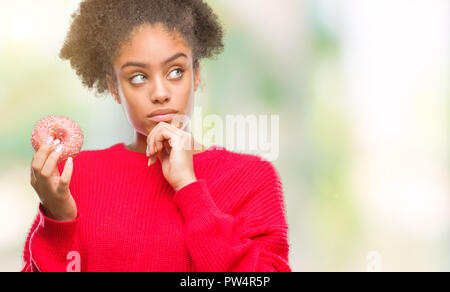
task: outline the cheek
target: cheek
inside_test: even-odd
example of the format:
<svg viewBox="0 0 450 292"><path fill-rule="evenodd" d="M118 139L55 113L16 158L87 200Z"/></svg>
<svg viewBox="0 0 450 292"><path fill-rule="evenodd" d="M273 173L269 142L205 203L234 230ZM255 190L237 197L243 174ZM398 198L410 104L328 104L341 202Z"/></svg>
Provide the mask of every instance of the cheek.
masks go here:
<svg viewBox="0 0 450 292"><path fill-rule="evenodd" d="M125 90L122 94L122 104L129 117L130 118L135 119L140 115L140 111L145 107L143 106L141 101L142 99L138 97L135 93L128 92Z"/></svg>
<svg viewBox="0 0 450 292"><path fill-rule="evenodd" d="M141 119L144 113L144 108L145 110L146 106L142 100L144 99L134 98L129 104L129 110L128 108L130 115L131 115L137 120Z"/></svg>
<svg viewBox="0 0 450 292"><path fill-rule="evenodd" d="M177 89L178 91L179 96L183 96L186 99L190 98L194 90L192 77L190 75L186 75L181 82Z"/></svg>

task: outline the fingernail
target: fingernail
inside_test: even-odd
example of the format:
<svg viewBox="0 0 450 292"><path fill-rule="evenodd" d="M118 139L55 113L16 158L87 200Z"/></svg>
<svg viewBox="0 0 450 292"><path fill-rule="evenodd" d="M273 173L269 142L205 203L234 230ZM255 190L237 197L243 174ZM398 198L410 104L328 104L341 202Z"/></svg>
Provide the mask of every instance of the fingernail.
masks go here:
<svg viewBox="0 0 450 292"><path fill-rule="evenodd" d="M59 153L63 152L62 151L63 146L62 145L58 145L56 148L55 152Z"/></svg>
<svg viewBox="0 0 450 292"><path fill-rule="evenodd" d="M149 147L147 144L146 151L146 156L149 157Z"/></svg>
<svg viewBox="0 0 450 292"><path fill-rule="evenodd" d="M67 159L67 163L72 164L72 157L70 157Z"/></svg>
<svg viewBox="0 0 450 292"><path fill-rule="evenodd" d="M46 144L50 145L52 143L53 139L53 137L51 136L49 136L46 141Z"/></svg>
<svg viewBox="0 0 450 292"><path fill-rule="evenodd" d="M61 140L57 139L53 141L53 145L55 146L59 144L61 142L59 141Z"/></svg>
<svg viewBox="0 0 450 292"><path fill-rule="evenodd" d="M148 166L152 165L156 162L157 158L153 157L150 157L148 161Z"/></svg>

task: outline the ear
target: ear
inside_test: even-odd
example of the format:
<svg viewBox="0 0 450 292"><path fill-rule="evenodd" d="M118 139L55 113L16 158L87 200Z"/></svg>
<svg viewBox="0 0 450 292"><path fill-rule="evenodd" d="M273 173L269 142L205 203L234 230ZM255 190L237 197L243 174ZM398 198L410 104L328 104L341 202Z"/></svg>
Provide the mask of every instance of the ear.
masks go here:
<svg viewBox="0 0 450 292"><path fill-rule="evenodd" d="M194 91L197 91L199 85L201 80L200 71L200 64L197 60L197 66L194 73Z"/></svg>
<svg viewBox="0 0 450 292"><path fill-rule="evenodd" d="M117 87L116 83L113 81L109 74L106 74L106 78L108 86L110 93L111 93L118 104L121 104L120 98L118 94Z"/></svg>

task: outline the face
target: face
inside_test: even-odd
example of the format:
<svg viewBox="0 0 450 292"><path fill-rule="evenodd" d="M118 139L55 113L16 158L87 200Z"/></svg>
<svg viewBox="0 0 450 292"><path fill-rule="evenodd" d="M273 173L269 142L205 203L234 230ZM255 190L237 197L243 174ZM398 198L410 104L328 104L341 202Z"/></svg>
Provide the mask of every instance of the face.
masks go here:
<svg viewBox="0 0 450 292"><path fill-rule="evenodd" d="M121 104L129 121L140 135L148 136L151 129L159 123L148 118L149 114L158 109L171 109L176 110L178 114L182 114L191 117L194 101L194 93L197 89L200 80L199 65L194 73L192 52L189 46L179 34L170 34L159 24L154 26L148 25L143 26L133 33L129 42L122 47L120 53L113 62L114 69L116 76L117 84L113 83L112 78L107 76L109 90L117 102Z"/></svg>

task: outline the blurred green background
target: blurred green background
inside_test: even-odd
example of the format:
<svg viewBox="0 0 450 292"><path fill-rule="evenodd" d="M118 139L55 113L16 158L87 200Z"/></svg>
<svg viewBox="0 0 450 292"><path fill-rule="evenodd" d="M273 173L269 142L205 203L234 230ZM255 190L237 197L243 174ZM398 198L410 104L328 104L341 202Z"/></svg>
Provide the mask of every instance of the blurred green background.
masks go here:
<svg viewBox="0 0 450 292"><path fill-rule="evenodd" d="M225 52L216 59L202 62L203 85L196 95L196 106L202 107L204 114L280 115L279 158L273 162L282 179L289 227L290 265L294 271L450 271L449 181L450 167L449 123L450 69L450 8L448 0L282 0L209 0L226 27ZM29 182L29 170L33 151L30 145L31 132L38 119L51 114L69 116L80 125L85 135L84 149L102 149L119 142L130 143L134 133L120 107L109 98L97 98L81 84L68 62L60 61L57 56L70 23L70 15L78 6L79 0L19 0L0 2L0 271L19 271L22 264L22 253L27 233L37 212L38 198Z"/></svg>

